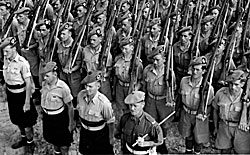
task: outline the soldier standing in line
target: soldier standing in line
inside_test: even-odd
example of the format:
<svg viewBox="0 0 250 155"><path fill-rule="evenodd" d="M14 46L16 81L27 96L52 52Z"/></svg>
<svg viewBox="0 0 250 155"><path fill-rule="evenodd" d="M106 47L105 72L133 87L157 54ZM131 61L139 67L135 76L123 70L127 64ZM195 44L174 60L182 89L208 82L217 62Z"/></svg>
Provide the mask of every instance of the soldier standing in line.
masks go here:
<svg viewBox="0 0 250 155"><path fill-rule="evenodd" d="M101 85L101 76L99 71L93 71L83 79L81 83L84 84L86 89L81 91L78 95L77 102L78 100L77 109L79 113L81 125L80 137L79 148L79 152L83 154L113 154L113 150L112 146L114 142L114 127L115 117L113 112L111 103L106 96L98 91Z"/></svg>
<svg viewBox="0 0 250 155"><path fill-rule="evenodd" d="M48 62L42 72L44 74L44 80L42 84L41 95L42 93L41 100L42 115L43 125L43 136L46 141L54 145L54 155L68 155L70 145L73 140L73 136L72 132L75 126L74 118L74 114L72 102L73 97L72 96L69 88L66 83L58 78L57 73L57 67L55 62Z"/></svg>
<svg viewBox="0 0 250 155"><path fill-rule="evenodd" d="M128 111L128 107L124 102L125 97L129 94L128 93L130 82L130 75L131 77L130 71L132 64L132 55L134 48L134 42L132 38L125 38L121 41L120 46L120 47L123 53L119 55L115 58L114 71L115 69L114 86L113 94L115 97L116 105L119 111L119 115L121 116ZM142 78L142 74L143 68L141 63L140 62L138 69L138 75L137 80L138 78L136 89L137 91L140 87L140 83Z"/></svg>
<svg viewBox="0 0 250 155"><path fill-rule="evenodd" d="M11 146L14 150L23 146L27 146L27 153L33 154L34 149L35 145L33 139L33 127L36 123L37 118L37 114L35 106L31 98L34 91L34 83L32 83L32 76L30 71L30 67L28 61L23 57L18 54L16 50L16 40L13 38L6 38L1 45L2 50L3 48L4 58L4 62L3 71L4 79L6 83L6 88L8 107L9 111L10 119L13 124L17 125L21 133L22 139Z"/></svg>
<svg viewBox="0 0 250 155"><path fill-rule="evenodd" d="M143 109L145 105L145 93L141 91L134 91L126 97L124 103L128 104L130 112L123 115L117 129L117 131L115 135L116 138L121 139L121 148L123 154L152 154L156 153L155 147L161 145L163 142L163 135L161 127L158 124L154 119L154 118L147 113L143 111ZM138 144L134 146L131 146L136 142L138 142ZM147 134L149 135L143 139L142 137Z"/></svg>
<svg viewBox="0 0 250 155"><path fill-rule="evenodd" d="M199 142L197 137L199 137L198 133L194 131L194 129L196 125L196 119L200 119L197 114L198 114L198 109L200 102L200 98L201 98L199 93L200 89L200 87L202 84L203 75L205 72L205 68L207 64L206 58L202 56L203 57L198 57L193 60L190 64L190 65L192 72L191 76L186 76L182 78L180 85L179 94L178 93L179 100L176 100L182 103L176 103L182 105L181 109L181 114L178 128L180 133L185 139L186 151L184 152L190 154L194 152L194 153L199 154L202 148L202 143ZM210 94L208 94L208 105L207 103L208 107L212 101L214 94L213 87L210 87ZM210 110L209 106L207 112L206 117L209 113L209 108ZM209 130L208 128L207 131Z"/></svg>
<svg viewBox="0 0 250 155"><path fill-rule="evenodd" d="M146 94L145 105L145 111L149 114L158 122L162 121L165 117L166 118L173 110L174 109L166 105L166 93L168 88L166 88L166 84L165 75L166 68L165 67L165 61L167 61L164 56L165 56L165 52L163 50L165 45L161 45L152 51L151 55L150 55L153 61L153 63L146 66L146 67L143 72L143 76L142 85L143 90ZM165 137L167 136L167 131L169 127L170 119L169 121L165 121L161 126L162 126L164 138ZM168 152L164 142L162 145L157 148L159 152L164 154Z"/></svg>

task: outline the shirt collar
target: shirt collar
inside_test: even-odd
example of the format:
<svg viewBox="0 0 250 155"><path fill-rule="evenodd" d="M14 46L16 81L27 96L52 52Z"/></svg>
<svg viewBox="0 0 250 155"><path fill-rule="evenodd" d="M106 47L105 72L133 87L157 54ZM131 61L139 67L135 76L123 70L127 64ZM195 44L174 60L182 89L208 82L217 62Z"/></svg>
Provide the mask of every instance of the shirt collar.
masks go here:
<svg viewBox="0 0 250 155"><path fill-rule="evenodd" d="M65 45L62 41L62 46L65 47L71 47L73 43L74 39L73 41L73 38L70 38L70 43L67 45Z"/></svg>
<svg viewBox="0 0 250 155"><path fill-rule="evenodd" d="M152 35L149 35L149 40L155 42L159 40L160 36L160 35L159 33L156 39L154 39L150 36Z"/></svg>
<svg viewBox="0 0 250 155"><path fill-rule="evenodd" d="M98 90L95 96L94 96L92 100L94 104L97 104L99 101L98 96L99 98L100 92Z"/></svg>
<svg viewBox="0 0 250 155"><path fill-rule="evenodd" d="M200 87L202 83L203 79L203 77L201 77L201 79L198 84L199 85L193 86L191 80L191 75L187 82L191 87Z"/></svg>

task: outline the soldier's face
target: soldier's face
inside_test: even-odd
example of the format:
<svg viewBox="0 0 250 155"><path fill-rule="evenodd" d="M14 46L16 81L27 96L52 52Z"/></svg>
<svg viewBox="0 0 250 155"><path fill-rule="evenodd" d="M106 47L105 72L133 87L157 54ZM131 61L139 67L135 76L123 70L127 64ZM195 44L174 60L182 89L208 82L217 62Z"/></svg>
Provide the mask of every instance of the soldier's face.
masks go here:
<svg viewBox="0 0 250 155"><path fill-rule="evenodd" d="M204 73L204 70L202 69L202 65L195 65L194 67L193 65L192 72L192 77L196 79L201 78Z"/></svg>
<svg viewBox="0 0 250 155"><path fill-rule="evenodd" d="M165 61L162 54L157 54L159 55L155 55L153 58L153 61L155 68L159 68L163 65Z"/></svg>
<svg viewBox="0 0 250 155"><path fill-rule="evenodd" d="M157 25L153 25L151 28L151 33L153 36L157 36L160 32L161 31L160 27L156 24Z"/></svg>
<svg viewBox="0 0 250 155"><path fill-rule="evenodd" d="M69 30L63 30L61 33L60 38L61 36L61 41L67 41L71 36L71 34Z"/></svg>
<svg viewBox="0 0 250 155"><path fill-rule="evenodd" d="M124 30L122 31L128 31L130 29L131 25L129 21L127 20L123 20L122 23L122 27L120 27Z"/></svg>
<svg viewBox="0 0 250 155"><path fill-rule="evenodd" d="M54 3L53 7L55 11L59 11L59 10L61 6L60 0L58 0Z"/></svg>
<svg viewBox="0 0 250 155"><path fill-rule="evenodd" d="M99 37L96 35L92 35L90 38L90 46L93 48L95 48L101 44L101 37Z"/></svg>
<svg viewBox="0 0 250 155"><path fill-rule="evenodd" d="M217 9L213 9L211 13L211 15L215 18L217 18L219 14L219 11Z"/></svg>
<svg viewBox="0 0 250 155"><path fill-rule="evenodd" d="M41 28L39 30L42 37L44 37L48 35L49 31L46 27L47 26L43 25L39 27Z"/></svg>
<svg viewBox="0 0 250 155"><path fill-rule="evenodd" d="M16 17L17 21L20 23L24 23L24 22L27 18L27 16L23 14L18 14Z"/></svg>
<svg viewBox="0 0 250 155"><path fill-rule="evenodd" d="M236 94L240 92L241 88L243 85L240 80L237 80L233 82L229 82L229 90L231 94Z"/></svg>
<svg viewBox="0 0 250 155"><path fill-rule="evenodd" d="M139 103L129 104L129 108L130 112L133 116L140 116L143 110L144 104L142 101L141 103Z"/></svg>
<svg viewBox="0 0 250 155"><path fill-rule="evenodd" d="M168 6L170 4L170 0L163 0L163 4L166 6Z"/></svg>
<svg viewBox="0 0 250 155"><path fill-rule="evenodd" d="M85 86L87 93L88 96L94 96L97 92L100 87L100 83L98 82L91 82L93 83L89 83L85 85Z"/></svg>
<svg viewBox="0 0 250 155"><path fill-rule="evenodd" d="M122 47L122 51L124 55L131 54L133 50L134 47L131 45L126 45Z"/></svg>
<svg viewBox="0 0 250 155"><path fill-rule="evenodd" d="M79 6L76 11L77 15L77 17L83 17L87 11L83 6Z"/></svg>
<svg viewBox="0 0 250 155"><path fill-rule="evenodd" d="M202 29L203 27L203 32L207 32L211 30L213 26L212 23L213 22L208 22L204 24L203 23Z"/></svg>
<svg viewBox="0 0 250 155"><path fill-rule="evenodd" d="M145 8L143 11L143 17L147 18L149 12L149 8Z"/></svg>
<svg viewBox="0 0 250 155"><path fill-rule="evenodd" d="M7 14L8 12L6 8L6 6L0 6L0 15L3 16Z"/></svg>
<svg viewBox="0 0 250 155"><path fill-rule="evenodd" d="M9 45L7 46L3 49L3 51L5 58L10 59L14 59L15 53L16 55L16 51L15 47L12 47Z"/></svg>
<svg viewBox="0 0 250 155"><path fill-rule="evenodd" d="M186 32L181 33L180 37L180 41L183 43L186 43L190 41L191 37L190 32L186 31Z"/></svg>
<svg viewBox="0 0 250 155"><path fill-rule="evenodd" d="M123 3L121 7L121 11L124 12L128 11L130 7L128 3Z"/></svg>
<svg viewBox="0 0 250 155"><path fill-rule="evenodd" d="M57 76L56 72L51 72L53 71L46 73L44 76L44 81L45 83L51 85L49 84L53 84L52 83L57 77Z"/></svg>
<svg viewBox="0 0 250 155"><path fill-rule="evenodd" d="M97 18L97 22L100 26L101 25L105 22L103 21L106 21L106 16L103 14L102 14L98 16Z"/></svg>

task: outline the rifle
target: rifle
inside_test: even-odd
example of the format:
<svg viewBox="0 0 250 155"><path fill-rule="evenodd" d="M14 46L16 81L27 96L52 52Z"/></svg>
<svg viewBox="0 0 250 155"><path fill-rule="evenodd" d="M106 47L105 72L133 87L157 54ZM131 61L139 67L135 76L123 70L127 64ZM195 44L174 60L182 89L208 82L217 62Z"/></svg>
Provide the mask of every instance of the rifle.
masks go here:
<svg viewBox="0 0 250 155"><path fill-rule="evenodd" d="M157 18L158 17L159 5L159 0L156 0L155 3L155 5L153 13L153 18Z"/></svg>
<svg viewBox="0 0 250 155"><path fill-rule="evenodd" d="M83 39L87 25L87 22L89 18L90 17L94 7L94 3L92 1L90 5L90 6L86 15L86 17L83 22L82 27L80 31L78 36L77 37L74 41L71 48L70 49L70 54L71 54L70 58L72 58L73 52L76 50L75 54L72 61L70 59L70 63L72 64L69 65L70 69L73 67L75 62L78 55L79 50L81 45L81 43Z"/></svg>
<svg viewBox="0 0 250 155"><path fill-rule="evenodd" d="M22 4L23 2L24 4L24 0L20 0L20 2L19 0L15 7L11 12L10 10L10 15L5 23L3 27L3 29L0 35L1 40L2 38L6 38L11 27L12 22L15 15L14 12L17 11Z"/></svg>
<svg viewBox="0 0 250 155"><path fill-rule="evenodd" d="M24 41L22 47L26 49L29 49L31 39L35 28L38 17L41 7L45 1L41 0L37 3L37 4L34 9L34 14L33 12L34 17L33 15L31 19L29 22L26 32L26 36Z"/></svg>
<svg viewBox="0 0 250 155"><path fill-rule="evenodd" d="M201 0L198 0L196 6L195 7L195 11L193 11L193 16L192 14L193 19L193 23L192 28L193 28L193 32L197 30L197 27L195 26L198 26L199 22L196 22L200 20L200 17L204 15L202 13L199 18L199 11L199 10L201 6Z"/></svg>
<svg viewBox="0 0 250 155"><path fill-rule="evenodd" d="M136 19L132 33L132 35L130 35L134 37L136 33L139 22L142 17L142 13L143 9L145 6L145 4L146 0L143 0L142 7L140 11L138 13L138 17L137 15L138 19L137 17Z"/></svg>
<svg viewBox="0 0 250 155"><path fill-rule="evenodd" d="M112 11L110 16L109 19L108 25L106 25L105 29L107 29L106 33L105 34L106 41L104 41L104 45L102 47L101 53L99 57L99 64L98 69L102 71L101 73L102 75L102 81L104 81L104 74L106 73L107 63L108 57L110 52L111 46L113 35L113 26L116 16L117 16L122 5L122 3L119 4L118 9L116 4L117 2L117 0L113 3L115 3L114 8Z"/></svg>
<svg viewBox="0 0 250 155"><path fill-rule="evenodd" d="M181 10L183 10L181 13L181 19L180 24L181 22L180 26L183 27L188 25L188 21L189 17L188 18L189 12L189 4L191 0L189 0L185 1L185 4L183 6L185 7Z"/></svg>
<svg viewBox="0 0 250 155"><path fill-rule="evenodd" d="M245 44L247 31L250 31L248 29L249 25L250 15L250 7L248 7L247 14L245 17L246 19L247 17L245 25L243 29L242 38L242 48L243 52L241 53L241 57L242 59L245 52L246 54Z"/></svg>
<svg viewBox="0 0 250 155"><path fill-rule="evenodd" d="M230 68L228 68L229 66L230 60L229 62L230 58L231 60L230 55L233 55L229 52L231 52L231 48L234 44L236 37L237 28L239 25L244 11L242 10L244 9L242 9L238 18L234 27L233 33L232 33L230 41L227 47L226 53L223 61L222 68L223 69L221 73L219 83L225 84L224 82ZM233 48L232 51L234 50Z"/></svg>
<svg viewBox="0 0 250 155"><path fill-rule="evenodd" d="M62 17L63 10L66 3L66 0L65 0L61 6L57 16L56 21L54 25L53 30L50 35L50 37L47 43L47 49L45 49L51 53L50 56L50 61L52 61L55 50L56 44L56 40L57 38L59 33L59 29L61 25L62 21L61 17Z"/></svg>
<svg viewBox="0 0 250 155"><path fill-rule="evenodd" d="M144 31L147 22L150 16L150 15L151 7L147 16L147 19L143 21L142 27L141 28L139 32L139 35L137 39L135 50L133 55L132 58L130 69L130 82L128 92L128 94L132 93L135 89L136 83L137 85L138 71L138 67L140 63L141 49L141 40L143 33L143 29Z"/></svg>
<svg viewBox="0 0 250 155"><path fill-rule="evenodd" d="M38 21L44 19L46 12L47 7L49 3L49 0L45 0L42 5L38 16Z"/></svg>
<svg viewBox="0 0 250 155"><path fill-rule="evenodd" d="M72 0L63 0L67 2L66 3L63 11L62 16L63 23L68 22L69 17L72 4Z"/></svg>

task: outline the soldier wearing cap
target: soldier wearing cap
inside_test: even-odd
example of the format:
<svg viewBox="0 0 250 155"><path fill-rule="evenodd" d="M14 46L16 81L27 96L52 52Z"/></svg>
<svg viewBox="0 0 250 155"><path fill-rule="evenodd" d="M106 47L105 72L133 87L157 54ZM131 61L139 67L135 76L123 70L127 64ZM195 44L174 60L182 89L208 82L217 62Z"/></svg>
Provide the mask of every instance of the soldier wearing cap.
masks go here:
<svg viewBox="0 0 250 155"><path fill-rule="evenodd" d="M141 17L139 22L138 25L139 23L137 30L141 30L142 27L145 22L145 25L143 31L143 36L145 32L146 33L150 31L148 27L150 20L152 12L150 9L151 5L150 7L150 3L146 3L144 8L143 9L142 13L142 17ZM148 20L149 19L148 21L147 19L148 15L149 16Z"/></svg>
<svg viewBox="0 0 250 155"><path fill-rule="evenodd" d="M9 111L10 119L13 124L17 125L21 133L22 139L11 146L14 150L23 146L28 146L28 153L33 153L35 145L33 139L33 127L36 123L37 118L37 114L35 106L31 98L34 91L34 84L32 78L28 61L23 57L18 54L16 48L16 40L13 38L6 38L1 45L2 50L3 48L4 60L3 73L6 84L6 90L8 106ZM17 103L18 100L18 105Z"/></svg>
<svg viewBox="0 0 250 155"><path fill-rule="evenodd" d="M220 12L220 6L215 6L213 7L212 8L208 10L209 14L214 17L215 22Z"/></svg>
<svg viewBox="0 0 250 155"><path fill-rule="evenodd" d="M11 4L12 3L8 2L1 1L0 4L0 17L1 15L0 19L0 23L1 33L3 28L3 27L10 15L11 5ZM17 22L15 18L14 17L13 22Z"/></svg>
<svg viewBox="0 0 250 155"><path fill-rule="evenodd" d="M152 62L152 60L150 60L150 56L152 52L152 50L158 46L162 28L161 27L161 22L160 18L153 18L149 24L149 26L150 32L145 34L142 39L142 57L146 58L147 59L143 60L143 66L146 66Z"/></svg>
<svg viewBox="0 0 250 155"><path fill-rule="evenodd" d="M160 2L159 9L159 16L162 22L165 23L167 14L169 9L170 4L170 0L164 0Z"/></svg>
<svg viewBox="0 0 250 155"><path fill-rule="evenodd" d="M109 5L109 1L107 0L100 0L99 2L98 0L95 6L96 10L103 10L107 11L108 5Z"/></svg>
<svg viewBox="0 0 250 155"><path fill-rule="evenodd" d="M189 51L189 50L191 43L192 31L192 27L190 26L186 27L184 27L177 32L179 40L173 45L173 51L174 65L174 69L176 73L176 78L178 85L183 77L188 75L188 67L191 60L191 54Z"/></svg>
<svg viewBox="0 0 250 155"><path fill-rule="evenodd" d="M199 47L200 55L204 56L204 55L208 53L210 51L207 51L209 44L209 38L211 34L214 24L214 17L209 15L205 17L204 17L201 22L201 30L199 43Z"/></svg>
<svg viewBox="0 0 250 155"><path fill-rule="evenodd" d="M121 28L122 24L122 22L125 18L133 16L132 15L130 11L131 5L132 5L131 0L122 0L121 3L122 3L121 10L121 11L117 18L117 22L116 26L117 25L116 29L117 29Z"/></svg>
<svg viewBox="0 0 250 155"><path fill-rule="evenodd" d="M166 93L168 88L166 88L166 84L165 71L166 69L164 64L166 60L165 58L164 45L160 45L153 50L150 56L153 61L154 62L146 66L143 72L142 89L146 94L145 107L145 111L151 115L157 122L161 121L170 114L173 110L170 106L166 106ZM168 135L167 134L167 131L169 127L169 122L171 121L167 121L162 124L163 132L164 136ZM164 142L164 144L157 148L157 150L158 148L160 153L167 153L167 149ZM175 80L174 82L174 86L175 84Z"/></svg>
<svg viewBox="0 0 250 155"><path fill-rule="evenodd" d="M101 43L103 39L104 35L104 32L103 32L101 27L96 27L89 32L89 45L85 46L83 49L82 54L82 58L81 58L83 61L82 65L82 69L85 75L82 76L86 76L86 73L90 73L90 72L98 70L100 66L100 58L102 47ZM101 86L100 91L101 92L110 100L112 100L111 91L110 81L109 79L112 67L112 56L110 52L109 51L107 59L106 70L104 74L103 72L104 75Z"/></svg>
<svg viewBox="0 0 250 155"><path fill-rule="evenodd" d="M62 4L60 0L52 0L50 3L53 8L54 13L53 16L53 22L54 24L61 8L61 6ZM73 22L74 18L72 14L70 13L69 12L68 21L69 22ZM64 17L61 17L63 21L66 20L62 18Z"/></svg>
<svg viewBox="0 0 250 155"><path fill-rule="evenodd" d="M132 56L134 48L134 41L131 37L129 38L125 38L121 41L120 46L122 52L123 53L115 57L114 69L115 70L113 94L115 97L116 105L119 111L120 116L128 111L128 107L124 102L125 97L128 95L129 86L130 82L130 76L131 76L130 72L132 64ZM138 90L140 87L140 83L142 78L142 74L143 68L141 61L138 65L138 72L136 89Z"/></svg>
<svg viewBox="0 0 250 155"><path fill-rule="evenodd" d="M240 125L240 122L242 115L243 104L241 99L243 91L242 88L246 80L245 73L241 70L235 70L230 72L226 80L229 86L223 87L216 93L212 106L213 105L214 109L213 114L215 129L215 133L217 136L215 142L215 147L221 151L221 153L231 153L232 148L236 153L242 154L246 153L250 153L249 145L250 140L250 136L249 132L244 131Z"/></svg>
<svg viewBox="0 0 250 155"><path fill-rule="evenodd" d="M206 143L206 139L203 138L206 136L201 136L201 133L195 132L195 128L197 120L195 119L202 119L203 117L204 121L205 121L210 110L210 104L213 98L214 94L213 87L209 87L210 91L210 94L208 94L208 102L207 104L208 108L207 113L205 116L201 116L201 114L198 114L198 109L200 101L200 97L199 90L200 92L200 87L202 84L203 75L205 72L206 67L207 63L206 57L202 56L203 57L197 57L193 60L192 60L190 64L191 70L192 71L191 76L187 76L183 77L180 83L180 87L177 102L177 104L181 105L180 119L178 128L180 133L185 139L186 149L186 153L193 153L193 151L196 153L200 153L202 147L202 143ZM205 129L201 129L201 130L208 131L209 129L204 126ZM206 133L207 135L210 133Z"/></svg>
<svg viewBox="0 0 250 155"><path fill-rule="evenodd" d="M77 109L79 113L81 125L80 137L79 148L79 152L83 154L113 154L112 146L114 142L114 127L115 117L113 112L111 103L106 96L98 91L101 85L101 72L97 71L93 71L84 78L81 83L85 85L85 89L81 91L78 95L77 101L78 101Z"/></svg>
<svg viewBox="0 0 250 155"><path fill-rule="evenodd" d="M79 34L81 29L81 25L82 25L86 17L87 9L86 3L80 3L75 6L76 16L73 21L73 27L76 35L75 37L76 39Z"/></svg>
<svg viewBox="0 0 250 155"><path fill-rule="evenodd" d="M163 135L161 127L158 124L153 117L148 114L148 113L143 111L143 109L145 105L145 93L141 91L134 91L126 97L124 103L128 104L130 112L125 114L121 117L121 119L117 128L117 131L115 135L116 138L121 139L121 149L124 155L125 154L156 154L155 146L160 146L163 142ZM142 137L147 134L149 135L144 138L142 138ZM139 143L134 146L132 145L137 142Z"/></svg>
<svg viewBox="0 0 250 155"><path fill-rule="evenodd" d="M72 96L69 88L67 84L63 81L58 78L57 70L57 66L55 62L48 62L42 72L44 75L45 73L43 84L42 82L41 97L41 107L42 111L40 111L42 115L43 123L43 136L46 141L54 145L54 155L68 155L69 148L72 141L73 141L73 137L72 132L75 126L74 118L74 114L72 102L73 97Z"/></svg>
<svg viewBox="0 0 250 155"><path fill-rule="evenodd" d="M80 73L82 61L81 59L82 51L83 47L80 47L78 53L77 53L71 49L74 41L73 37L74 33L73 27L71 22L68 22L61 26L60 30L60 41L57 42L56 47L57 47L56 51L59 63L58 62L59 70L59 75L60 79L66 82L69 86L71 90L72 94L74 98L73 101L73 105L76 106L76 102L77 94L80 92L81 88L80 81L81 83L81 71Z"/></svg>

